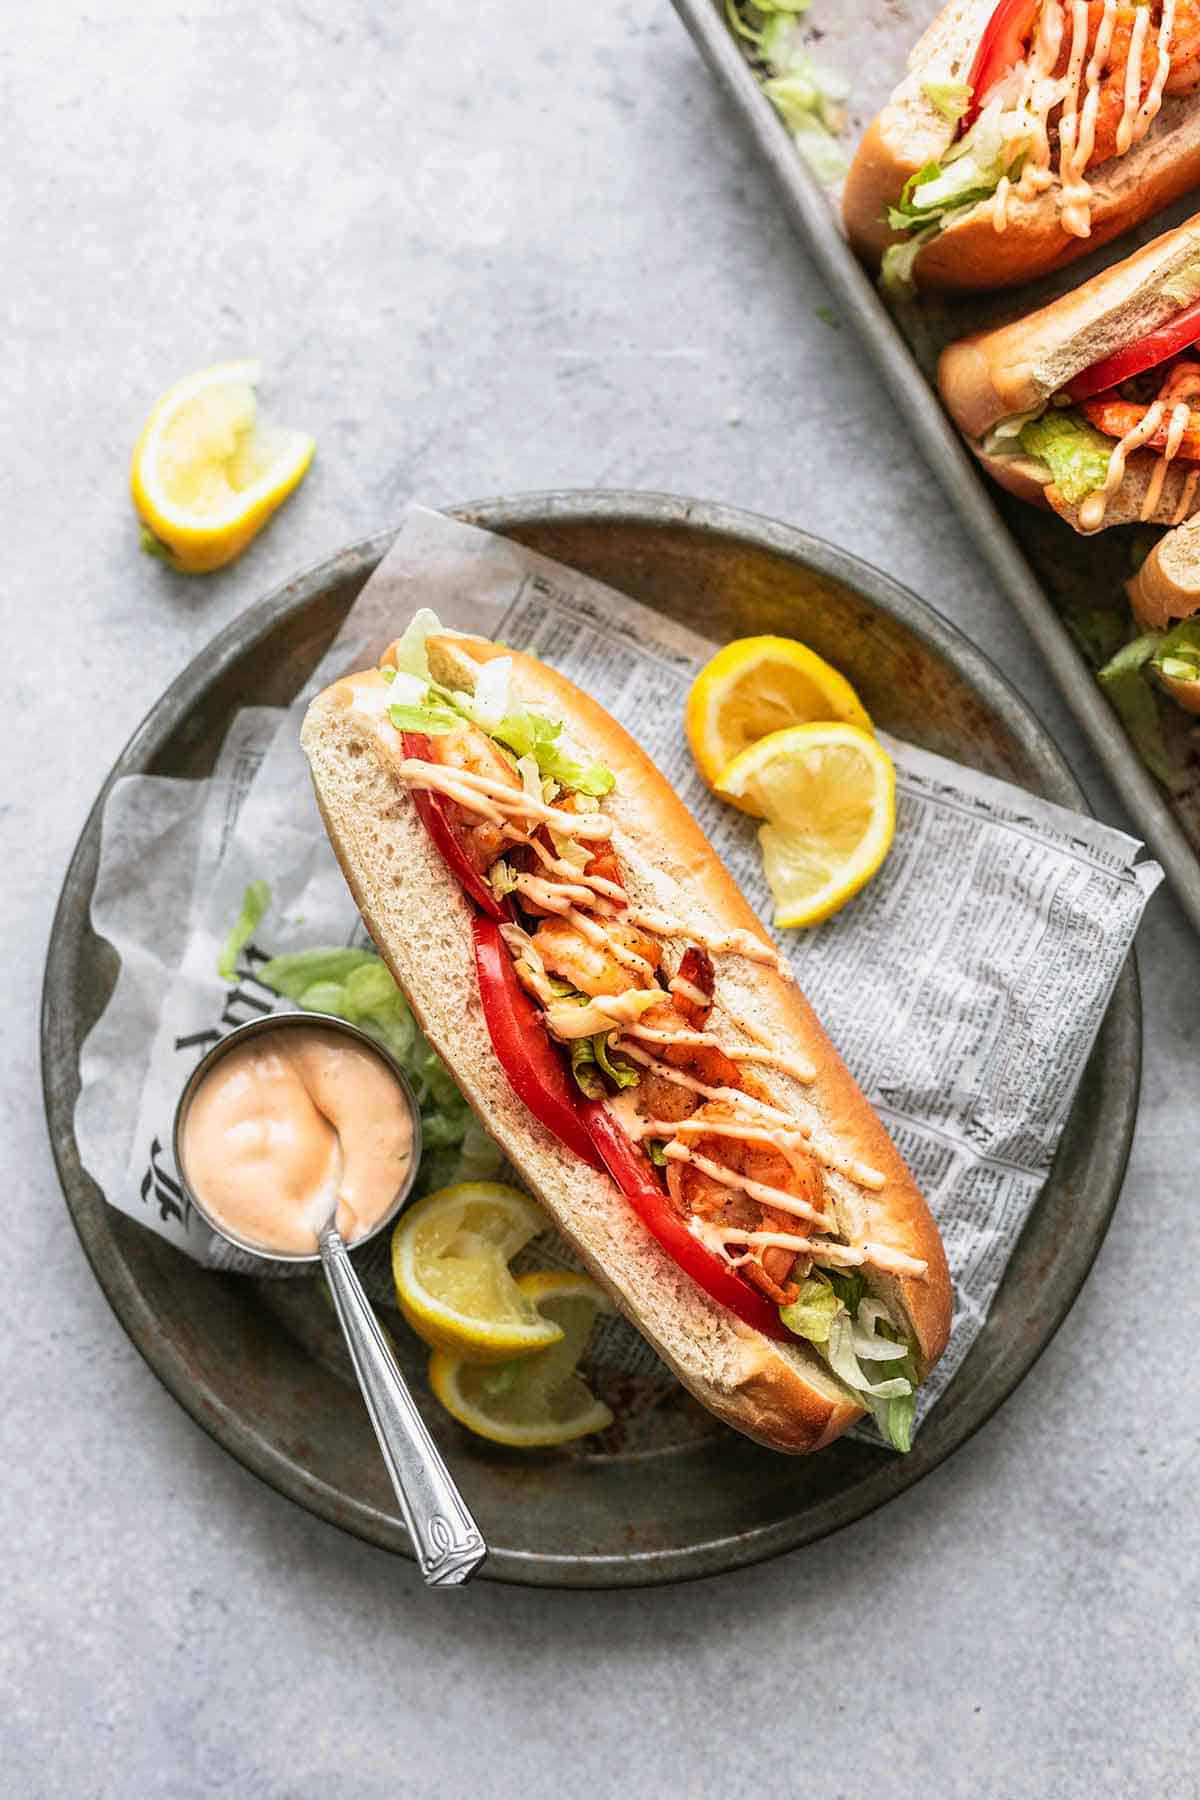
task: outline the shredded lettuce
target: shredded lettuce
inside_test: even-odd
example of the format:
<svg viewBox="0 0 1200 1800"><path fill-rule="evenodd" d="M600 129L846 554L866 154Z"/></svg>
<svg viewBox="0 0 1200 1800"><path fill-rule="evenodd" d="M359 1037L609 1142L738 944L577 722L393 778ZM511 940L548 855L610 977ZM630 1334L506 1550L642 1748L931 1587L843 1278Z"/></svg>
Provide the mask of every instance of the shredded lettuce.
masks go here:
<svg viewBox="0 0 1200 1800"><path fill-rule="evenodd" d="M726 13L733 30L754 48L752 58L762 89L791 133L794 144L822 185L833 185L844 176L847 164L835 140L845 124L845 105L851 86L841 74L814 61L801 42L798 18L808 10L809 0L746 0L726 0Z"/></svg>
<svg viewBox="0 0 1200 1800"><path fill-rule="evenodd" d="M1003 176L1018 179L1024 159L1024 151L1015 153L1001 124L1002 106L998 99L988 105L965 134L937 161L929 161L906 181L897 202L886 210L886 221L893 232L910 234L904 243L885 251L881 276L884 288L896 297L908 297L913 291L916 258L926 243L994 194Z"/></svg>
<svg viewBox="0 0 1200 1800"><path fill-rule="evenodd" d="M1162 638L1151 659L1152 666L1161 674L1171 679L1189 681L1200 679L1200 619L1192 618L1175 627Z"/></svg>
<svg viewBox="0 0 1200 1800"><path fill-rule="evenodd" d="M393 680L393 690L403 683L403 691L388 707L389 720L397 730L437 736L457 729L465 719L487 733L504 753L518 762L529 757L540 781L536 798L544 798L540 783L551 780L561 789L598 799L615 788L615 776L601 762L587 764L569 756L559 743L563 724L527 710L510 711L511 657L494 658L481 667L474 694L450 690L430 680L425 649L427 635L438 628L435 614L420 612L398 643L397 656L404 664Z"/></svg>
<svg viewBox="0 0 1200 1800"><path fill-rule="evenodd" d="M806 1277L799 1285L798 1297L794 1302L780 1309L781 1320L789 1330L818 1346L828 1343L831 1321L842 1309L842 1304L830 1283L821 1275Z"/></svg>
<svg viewBox="0 0 1200 1800"><path fill-rule="evenodd" d="M415 676L427 682L431 679L426 648L426 639L442 630L441 624L436 614L428 608L420 608L415 614L395 646L394 656L395 666L399 672Z"/></svg>
<svg viewBox="0 0 1200 1800"><path fill-rule="evenodd" d="M1046 466L1064 501L1072 505L1104 485L1114 445L1112 441L1080 418L1073 409L1052 409L1022 427L1017 440L1022 450Z"/></svg>
<svg viewBox="0 0 1200 1800"><path fill-rule="evenodd" d="M952 81L924 81L922 85L922 93L939 114L950 123L957 124L967 110L973 91L969 83Z"/></svg>
<svg viewBox="0 0 1200 1800"><path fill-rule="evenodd" d="M1077 604L1065 608L1063 615L1066 624L1092 666L1098 668L1107 664L1118 652L1128 637L1127 616L1123 609Z"/></svg>
<svg viewBox="0 0 1200 1800"><path fill-rule="evenodd" d="M1153 672L1169 680L1200 681L1200 620L1185 620L1167 633L1154 632L1138 635L1116 652L1098 673L1099 680L1149 770L1168 787L1175 788L1181 777L1168 748L1160 702L1148 677Z"/></svg>
<svg viewBox="0 0 1200 1800"><path fill-rule="evenodd" d="M914 1353L881 1301L868 1294L864 1277L857 1271L815 1269L800 1284L796 1300L779 1311L784 1326L813 1345L844 1385L851 1389L871 1413L886 1442L901 1452L910 1449L918 1373ZM862 1365L884 1364L884 1378L875 1381Z"/></svg>
<svg viewBox="0 0 1200 1800"><path fill-rule="evenodd" d="M423 1151L418 1189L419 1193L460 1180L493 1178L503 1166L502 1153L479 1125L445 1065L425 1039L405 999L382 960L368 950L320 947L279 956L258 967L256 979L305 1010L341 1017L361 1028L389 1051L407 1075L421 1112Z"/></svg>
<svg viewBox="0 0 1200 1800"><path fill-rule="evenodd" d="M606 1091L602 1078L606 1075L618 1090L638 1085L641 1073L627 1064L614 1061L610 1054L611 1039L615 1034L609 1031L570 1041L570 1057L572 1074L581 1091L589 1098L600 1098ZM587 995L578 998L583 1005L587 1003Z"/></svg>
<svg viewBox="0 0 1200 1800"><path fill-rule="evenodd" d="M224 981L231 981L235 978L237 957L248 942L262 919L270 903L271 891L267 881L257 880L246 886L240 912L223 945L217 963L217 973Z"/></svg>
<svg viewBox="0 0 1200 1800"><path fill-rule="evenodd" d="M570 1062L572 1075L578 1087L588 1099L598 1099L605 1093L603 1082L596 1058L594 1038L572 1039L570 1046Z"/></svg>
<svg viewBox="0 0 1200 1800"><path fill-rule="evenodd" d="M442 735L462 727L463 719L459 712L438 705L397 703L389 706L388 715L391 723L398 731L420 733L427 735Z"/></svg>
<svg viewBox="0 0 1200 1800"><path fill-rule="evenodd" d="M541 776L555 780L563 788L597 798L609 793L615 785L615 778L610 770L599 762L585 765L569 757L558 745L563 724L528 711L507 714L492 730L490 735L515 753L518 758L532 757Z"/></svg>

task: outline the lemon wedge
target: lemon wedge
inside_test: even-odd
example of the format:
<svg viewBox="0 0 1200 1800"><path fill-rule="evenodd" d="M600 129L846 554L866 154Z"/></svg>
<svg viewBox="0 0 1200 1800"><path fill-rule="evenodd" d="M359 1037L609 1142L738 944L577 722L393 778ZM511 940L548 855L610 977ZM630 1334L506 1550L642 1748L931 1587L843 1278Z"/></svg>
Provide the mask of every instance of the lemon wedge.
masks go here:
<svg viewBox="0 0 1200 1800"><path fill-rule="evenodd" d="M872 724L851 684L819 655L797 640L774 636L760 636L737 640L725 646L700 671L689 690L684 727L694 757L705 781L713 788L731 760L761 738L792 725L814 721L845 721L870 733Z"/></svg>
<svg viewBox="0 0 1200 1800"><path fill-rule="evenodd" d="M588 1276L567 1272L537 1272L516 1277L516 1286L548 1323L553 1322L562 1333L559 1343L532 1356L484 1367L435 1350L429 1365L430 1386L441 1404L465 1427L489 1441L516 1448L555 1447L605 1429L613 1422L613 1412L593 1395L575 1368L598 1314L613 1310L605 1295Z"/></svg>
<svg viewBox="0 0 1200 1800"><path fill-rule="evenodd" d="M553 1346L563 1338L563 1327L545 1315L509 1272L508 1263L533 1237L547 1228L547 1220L530 1199L515 1189L496 1182L464 1182L427 1195L401 1215L392 1236L392 1268L398 1304L408 1323L428 1345L481 1363L506 1360Z"/></svg>
<svg viewBox="0 0 1200 1800"><path fill-rule="evenodd" d="M304 477L315 453L315 440L303 433L270 424L258 418L255 390L261 373L258 361L246 360L216 366L178 382L161 398L148 417L133 453L131 476L132 500L143 525L143 546L183 572L199 573L217 569L237 557Z"/></svg>
<svg viewBox="0 0 1200 1800"><path fill-rule="evenodd" d="M716 791L766 821L758 831L766 876L775 900L775 923L785 928L820 923L846 903L880 867L892 842L895 826L895 774L891 759L873 735L851 723L810 723L775 732L743 751L720 773Z"/></svg>

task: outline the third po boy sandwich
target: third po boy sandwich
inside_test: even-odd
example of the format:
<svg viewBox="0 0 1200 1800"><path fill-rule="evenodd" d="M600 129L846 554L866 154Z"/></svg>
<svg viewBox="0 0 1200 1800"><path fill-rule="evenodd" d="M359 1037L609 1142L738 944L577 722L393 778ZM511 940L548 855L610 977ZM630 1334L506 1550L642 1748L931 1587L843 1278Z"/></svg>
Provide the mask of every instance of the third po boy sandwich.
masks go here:
<svg viewBox="0 0 1200 1800"><path fill-rule="evenodd" d="M696 1397L730 1425L780 1451L809 1452L831 1441L870 1408L892 1443L906 1447L915 1387L943 1351L950 1322L950 1288L941 1238L910 1173L713 849L657 768L603 709L544 663L479 638L450 634L421 614L378 667L339 681L313 702L301 734L327 829L368 927L428 1036L484 1124L595 1276Z"/></svg>
<svg viewBox="0 0 1200 1800"><path fill-rule="evenodd" d="M1200 506L1200 225L1199 214L1040 310L951 344L939 359L938 384L945 406L988 472L1012 493L1054 509L1080 533L1136 521L1178 526Z"/></svg>
<svg viewBox="0 0 1200 1800"><path fill-rule="evenodd" d="M1200 713L1200 520L1194 520L1160 538L1126 588L1135 619L1143 634L1121 654L1126 669L1132 659L1140 659L1140 669L1187 712Z"/></svg>
<svg viewBox="0 0 1200 1800"><path fill-rule="evenodd" d="M1200 83L1200 0L952 0L921 38L910 56L909 73L863 138L844 188L843 211L849 237L862 256L882 265L887 284L978 292L1025 281L1064 264L1142 221L1200 182L1200 107L1193 96Z"/></svg>

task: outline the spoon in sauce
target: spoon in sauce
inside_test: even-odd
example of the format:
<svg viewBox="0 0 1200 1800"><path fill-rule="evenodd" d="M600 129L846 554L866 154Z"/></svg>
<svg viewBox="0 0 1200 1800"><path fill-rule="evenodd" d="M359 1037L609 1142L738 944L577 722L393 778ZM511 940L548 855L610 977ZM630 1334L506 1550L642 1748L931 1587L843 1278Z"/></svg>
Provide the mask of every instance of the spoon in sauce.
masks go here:
<svg viewBox="0 0 1200 1800"><path fill-rule="evenodd" d="M310 1013L284 1013L255 1020L231 1030L197 1065L180 1096L174 1123L174 1156L185 1190L201 1216L222 1239L253 1256L276 1261L321 1262L357 1378L425 1581L432 1586L457 1586L468 1580L487 1554L486 1545L422 1419L351 1263L347 1247L364 1244L390 1224L412 1188L421 1155L420 1113L403 1072L374 1040L344 1020Z"/></svg>

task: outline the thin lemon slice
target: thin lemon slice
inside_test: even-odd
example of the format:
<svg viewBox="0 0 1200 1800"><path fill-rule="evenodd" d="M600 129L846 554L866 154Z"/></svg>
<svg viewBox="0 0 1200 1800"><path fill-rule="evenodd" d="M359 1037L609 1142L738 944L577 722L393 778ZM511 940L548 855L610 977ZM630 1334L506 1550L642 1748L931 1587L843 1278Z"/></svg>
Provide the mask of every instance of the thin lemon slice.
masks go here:
<svg viewBox="0 0 1200 1800"><path fill-rule="evenodd" d="M134 506L144 526L143 545L181 571L197 573L217 569L237 557L304 477L315 453L315 441L307 434L270 424L258 418L255 390L261 373L258 361L246 360L216 366L180 381L161 398L149 416L133 453L131 483Z"/></svg>
<svg viewBox="0 0 1200 1800"><path fill-rule="evenodd" d="M776 732L744 751L722 771L716 789L765 821L759 833L765 871L776 905L775 924L786 927L812 925L829 916L860 890L881 865L893 839L895 823L895 771L889 755L872 735L852 724L812 723Z"/></svg>
<svg viewBox="0 0 1200 1800"><path fill-rule="evenodd" d="M562 1325L540 1313L535 1301L510 1274L508 1262L548 1224L543 1214L525 1194L496 1182L465 1182L429 1194L401 1215L392 1236L392 1269L399 1308L414 1331L430 1346L479 1362L505 1361L556 1345L563 1337Z"/></svg>
<svg viewBox="0 0 1200 1800"><path fill-rule="evenodd" d="M613 1310L603 1293L588 1276L562 1272L539 1272L518 1276L517 1287L545 1318L556 1323L563 1333L560 1342L536 1355L483 1368L435 1350L429 1365L429 1382L438 1400L460 1423L479 1436L510 1447L529 1448L557 1446L605 1429L614 1421L611 1409L596 1399L575 1369L598 1313Z"/></svg>
<svg viewBox="0 0 1200 1800"><path fill-rule="evenodd" d="M830 720L847 722L871 732L871 722L851 684L819 655L797 640L774 636L761 636L736 640L719 651L697 675L690 690L685 715L685 729L692 752L705 782L714 787L726 766L749 745L778 730L800 723Z"/></svg>

